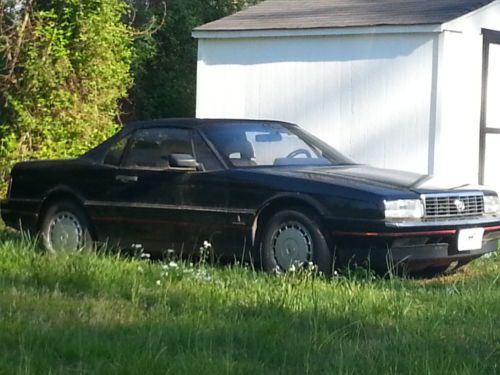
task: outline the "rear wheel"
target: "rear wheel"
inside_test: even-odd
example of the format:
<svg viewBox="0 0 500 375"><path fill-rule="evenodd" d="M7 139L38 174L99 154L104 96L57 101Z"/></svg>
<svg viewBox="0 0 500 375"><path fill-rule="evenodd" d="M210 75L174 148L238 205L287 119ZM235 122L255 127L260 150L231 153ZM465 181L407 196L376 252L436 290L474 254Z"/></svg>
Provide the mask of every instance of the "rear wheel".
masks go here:
<svg viewBox="0 0 500 375"><path fill-rule="evenodd" d="M269 271L277 271L286 272L293 266L303 266L311 263L315 265L320 272L328 276L332 275L332 255L328 247L327 241L324 234L321 229L320 222L313 213L308 210L302 209L292 209L280 211L272 216L268 222L264 224L265 228L262 235L261 248L261 262L264 270Z"/></svg>
<svg viewBox="0 0 500 375"><path fill-rule="evenodd" d="M92 239L87 218L82 208L75 204L69 201L61 201L50 206L45 213L40 231L44 247L51 252L60 252L64 251L75 252L84 249L88 249L92 247Z"/></svg>

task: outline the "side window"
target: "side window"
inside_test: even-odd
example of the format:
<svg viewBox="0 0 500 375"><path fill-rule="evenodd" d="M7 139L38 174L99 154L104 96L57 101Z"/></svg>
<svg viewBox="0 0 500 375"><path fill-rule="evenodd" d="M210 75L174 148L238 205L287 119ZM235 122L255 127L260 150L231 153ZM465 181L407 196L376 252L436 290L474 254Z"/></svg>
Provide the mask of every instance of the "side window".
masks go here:
<svg viewBox="0 0 500 375"><path fill-rule="evenodd" d="M195 151L195 155L198 163L201 163L203 166L205 171L210 171L223 169L222 165L218 159L214 154L205 141L196 130L193 137Z"/></svg>
<svg viewBox="0 0 500 375"><path fill-rule="evenodd" d="M174 153L193 154L190 136L191 132L187 129L173 128L151 128L138 130L135 134L132 140L129 148L122 165L126 167L135 168L140 168L163 169L169 168L168 156Z"/></svg>
<svg viewBox="0 0 500 375"><path fill-rule="evenodd" d="M118 141L109 148L104 159L104 164L115 166L119 166L121 158L126 146L128 141L130 137L126 136Z"/></svg>

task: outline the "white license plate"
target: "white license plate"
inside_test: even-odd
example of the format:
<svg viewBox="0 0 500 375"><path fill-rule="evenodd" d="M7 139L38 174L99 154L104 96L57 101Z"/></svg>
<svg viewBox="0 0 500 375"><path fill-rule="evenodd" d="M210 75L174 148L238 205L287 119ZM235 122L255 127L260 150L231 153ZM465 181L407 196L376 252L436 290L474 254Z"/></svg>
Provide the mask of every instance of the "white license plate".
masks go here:
<svg viewBox="0 0 500 375"><path fill-rule="evenodd" d="M463 229L459 231L458 238L458 251L478 250L482 248L482 243L484 232L484 228L472 228L468 229Z"/></svg>

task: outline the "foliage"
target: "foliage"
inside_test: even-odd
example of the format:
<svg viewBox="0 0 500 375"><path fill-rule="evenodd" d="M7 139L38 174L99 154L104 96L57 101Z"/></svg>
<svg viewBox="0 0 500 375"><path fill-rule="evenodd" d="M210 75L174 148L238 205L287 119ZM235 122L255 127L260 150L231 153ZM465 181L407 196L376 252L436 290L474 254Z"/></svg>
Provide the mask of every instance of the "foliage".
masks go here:
<svg viewBox="0 0 500 375"><path fill-rule="evenodd" d="M156 32L151 35L149 39L138 39L136 43L137 57L140 62L134 67L135 84L131 91L128 109L128 116L132 118L143 119L169 117L179 117L194 116L195 108L197 42L191 35L193 29L200 25L226 16L261 0L167 0L166 5L166 16L163 22ZM164 1L132 0L132 6L136 9L137 15L135 22L136 27L143 28L153 16L158 20L162 18L163 6Z"/></svg>
<svg viewBox="0 0 500 375"><path fill-rule="evenodd" d="M115 120L119 113L118 101L125 96L131 84L130 66L132 58L132 29L121 21L127 9L127 4L121 0L26 0L4 13L2 25L11 24L15 26L10 33L3 29L0 48L3 53L1 64L2 82L0 89L2 93L0 121L0 177L4 177L13 162L21 159L38 158L69 157L77 155L109 136L115 129ZM13 57L16 59L11 70Z"/></svg>
<svg viewBox="0 0 500 375"><path fill-rule="evenodd" d="M196 42L191 36L192 28L235 12L261 0L4 0L0 0L0 193L5 189L6 176L14 162L24 159L70 157L80 154L109 136L114 131L123 103L128 113L125 117L143 119L158 117L189 116L194 115L196 74ZM131 12L133 20L130 27L129 16ZM145 30L139 34L136 29Z"/></svg>
<svg viewBox="0 0 500 375"><path fill-rule="evenodd" d="M306 273L268 276L236 265L216 268L205 264L195 265L169 260L162 262L91 253L47 255L39 252L32 242L5 231L0 236L0 373L11 374L358 374L496 374L500 360L500 323L497 316L500 306L500 256L478 261L454 275L432 280L390 279L339 276L329 281Z"/></svg>

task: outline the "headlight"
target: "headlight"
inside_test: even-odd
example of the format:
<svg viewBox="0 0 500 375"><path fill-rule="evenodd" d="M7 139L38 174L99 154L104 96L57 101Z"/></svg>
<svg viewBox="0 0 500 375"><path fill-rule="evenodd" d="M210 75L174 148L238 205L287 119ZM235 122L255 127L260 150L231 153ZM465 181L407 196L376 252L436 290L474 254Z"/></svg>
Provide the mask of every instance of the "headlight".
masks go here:
<svg viewBox="0 0 500 375"><path fill-rule="evenodd" d="M385 207L385 218L398 219L416 219L424 217L424 207L422 201L419 199L413 199L411 200L398 200L384 201Z"/></svg>
<svg viewBox="0 0 500 375"><path fill-rule="evenodd" d="M500 201L498 197L499 196L491 195L485 195L484 198L484 212L487 214L499 214L500 212Z"/></svg>

